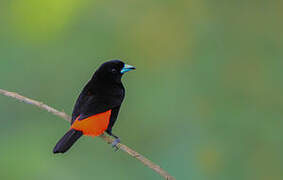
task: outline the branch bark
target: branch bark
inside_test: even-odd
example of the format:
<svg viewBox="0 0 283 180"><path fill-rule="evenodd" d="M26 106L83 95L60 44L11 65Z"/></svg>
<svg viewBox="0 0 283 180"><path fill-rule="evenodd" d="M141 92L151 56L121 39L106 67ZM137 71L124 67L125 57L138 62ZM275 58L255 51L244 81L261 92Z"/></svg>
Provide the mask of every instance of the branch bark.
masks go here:
<svg viewBox="0 0 283 180"><path fill-rule="evenodd" d="M64 112L59 111L43 103L26 97L18 94L18 93L8 91L1 89L0 90L0 94L13 98L25 103L30 104L31 104L49 112L64 119L69 122L71 121L71 117ZM164 178L164 179L169 180L175 180L175 178L168 173L159 166L151 161L145 157L127 146L123 144L119 143L118 145L119 149L123 151L129 155L135 158L145 165L150 168ZM103 140L109 144L113 142L113 139L103 134L103 135L100 136Z"/></svg>

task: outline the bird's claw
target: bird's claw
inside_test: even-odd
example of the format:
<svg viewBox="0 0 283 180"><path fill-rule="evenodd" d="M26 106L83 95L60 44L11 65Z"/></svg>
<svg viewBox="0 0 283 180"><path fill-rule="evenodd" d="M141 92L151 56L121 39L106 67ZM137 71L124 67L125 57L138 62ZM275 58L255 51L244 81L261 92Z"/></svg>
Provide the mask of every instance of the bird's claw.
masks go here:
<svg viewBox="0 0 283 180"><path fill-rule="evenodd" d="M120 139L118 138L116 139L112 142L112 147L115 148L115 152L119 150L119 147L116 145L120 143Z"/></svg>

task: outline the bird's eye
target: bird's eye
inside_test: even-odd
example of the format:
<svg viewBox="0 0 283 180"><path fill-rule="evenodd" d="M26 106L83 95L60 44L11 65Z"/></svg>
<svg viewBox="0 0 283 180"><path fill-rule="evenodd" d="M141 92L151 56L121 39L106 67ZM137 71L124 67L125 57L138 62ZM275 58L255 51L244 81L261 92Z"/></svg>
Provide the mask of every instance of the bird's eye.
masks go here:
<svg viewBox="0 0 283 180"><path fill-rule="evenodd" d="M112 71L112 73L116 73L118 71L114 68L110 71Z"/></svg>

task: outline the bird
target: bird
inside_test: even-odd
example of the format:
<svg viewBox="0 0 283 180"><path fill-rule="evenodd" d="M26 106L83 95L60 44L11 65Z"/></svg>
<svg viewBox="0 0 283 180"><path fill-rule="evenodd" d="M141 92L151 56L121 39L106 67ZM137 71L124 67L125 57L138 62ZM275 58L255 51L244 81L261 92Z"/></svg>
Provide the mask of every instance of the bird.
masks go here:
<svg viewBox="0 0 283 180"><path fill-rule="evenodd" d="M112 133L112 129L117 119L120 109L120 108L125 96L125 89L122 82L122 77L125 73L130 71L136 69L134 66L126 64L120 60L111 60L102 64L95 72L92 77L87 83L84 87L76 101L73 109L71 123L71 127L65 134L58 142L54 148L53 151L54 154L59 153L63 153L67 152L78 139L83 136L91 136L93 137L101 135L105 132L110 136L114 137L115 139L112 144L112 146L117 148L116 144L120 143L120 138Z"/></svg>

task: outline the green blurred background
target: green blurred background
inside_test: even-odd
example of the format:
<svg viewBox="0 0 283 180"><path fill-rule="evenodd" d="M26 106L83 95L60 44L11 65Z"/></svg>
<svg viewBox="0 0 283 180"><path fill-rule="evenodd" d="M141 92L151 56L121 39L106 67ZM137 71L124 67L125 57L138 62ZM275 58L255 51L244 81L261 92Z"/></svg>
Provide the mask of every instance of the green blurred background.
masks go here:
<svg viewBox="0 0 283 180"><path fill-rule="evenodd" d="M127 92L114 132L120 136L123 142L160 165L178 179L207 180L283 180L283 124L282 120L283 114L283 59L283 1L265 1L183 0L173 1L165 0L123 1L73 0L19 0L5 1L1 0L0 5L0 87L44 102L70 114L79 92L101 63L110 59L120 59L137 67L137 71L127 74L123 79ZM35 107L17 102L10 98L0 96L0 112L1 116L0 137L0 179L15 180L21 179L40 180L58 179L62 180L93 179L105 180L148 179L163 179L123 152L114 153L110 146L104 143L101 139L84 137L65 155L52 155L52 149L57 141L70 126L65 121Z"/></svg>

